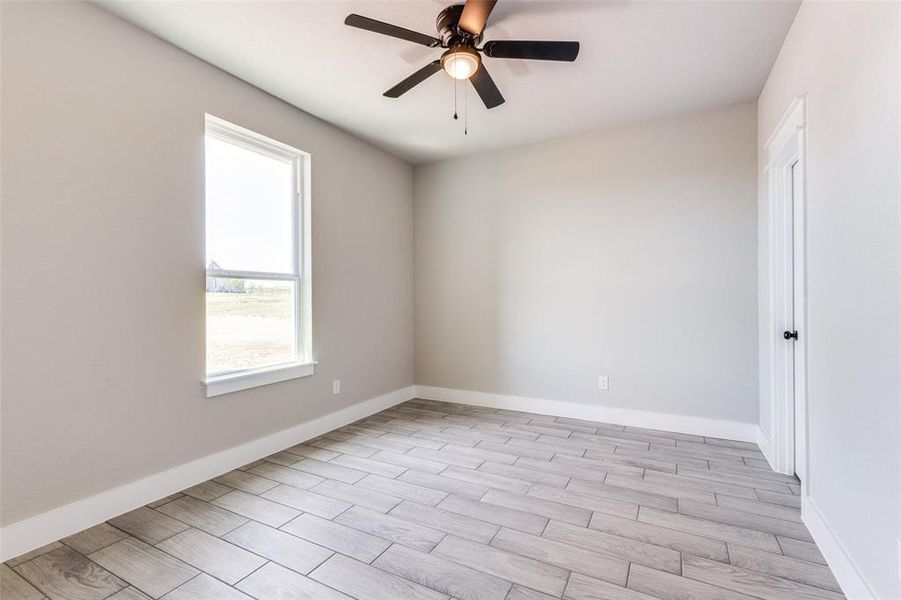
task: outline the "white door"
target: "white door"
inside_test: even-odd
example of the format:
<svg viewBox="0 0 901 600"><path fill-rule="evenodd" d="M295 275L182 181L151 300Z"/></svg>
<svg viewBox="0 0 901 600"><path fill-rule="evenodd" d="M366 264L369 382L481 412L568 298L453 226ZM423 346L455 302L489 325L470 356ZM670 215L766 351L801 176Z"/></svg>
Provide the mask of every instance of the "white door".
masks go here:
<svg viewBox="0 0 901 600"><path fill-rule="evenodd" d="M768 147L768 188L770 213L771 299L772 312L769 324L770 328L772 379L774 468L779 472L798 475L803 487L806 476L806 390L805 365L807 332L805 325L804 213L805 205L803 146L803 103L799 115L788 114L783 121L784 131L777 131Z"/></svg>

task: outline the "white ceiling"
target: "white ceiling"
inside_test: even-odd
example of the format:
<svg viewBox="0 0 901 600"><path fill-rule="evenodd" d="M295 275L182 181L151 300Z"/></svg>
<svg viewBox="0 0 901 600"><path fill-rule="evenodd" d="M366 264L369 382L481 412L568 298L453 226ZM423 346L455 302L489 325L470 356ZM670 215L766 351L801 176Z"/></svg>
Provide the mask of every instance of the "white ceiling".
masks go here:
<svg viewBox="0 0 901 600"><path fill-rule="evenodd" d="M463 134L462 121L452 120L454 81L441 71L397 100L381 96L385 90L440 55L441 51L343 25L344 16L353 12L429 34L435 34L435 16L453 0L384 1L102 1L109 10L189 52L298 107L378 145L411 162L420 163L689 111L754 100L758 96L798 7L799 1L762 1L500 0L489 20L484 39L552 39L581 41L581 54L575 63L484 59L507 103L487 111L470 87L468 97L469 136Z"/></svg>

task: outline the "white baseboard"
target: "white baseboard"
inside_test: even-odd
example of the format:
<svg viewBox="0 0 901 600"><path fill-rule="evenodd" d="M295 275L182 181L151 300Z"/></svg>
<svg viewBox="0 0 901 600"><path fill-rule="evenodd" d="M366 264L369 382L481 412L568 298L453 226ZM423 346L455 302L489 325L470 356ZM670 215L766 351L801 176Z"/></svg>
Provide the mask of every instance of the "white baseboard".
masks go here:
<svg viewBox="0 0 901 600"><path fill-rule="evenodd" d="M9 525L0 529L0 562L5 561L171 494L195 485L246 464L408 400L414 397L414 386L409 386L362 402L295 426L120 486Z"/></svg>
<svg viewBox="0 0 901 600"><path fill-rule="evenodd" d="M771 469L775 470L774 449L773 443L771 439L759 426L757 429L757 438L756 442L764 455Z"/></svg>
<svg viewBox="0 0 901 600"><path fill-rule="evenodd" d="M536 398L416 385L416 397L424 399L523 411L624 425L656 429L682 433L723 438L741 441L757 442L758 428L756 424L680 415Z"/></svg>
<svg viewBox="0 0 901 600"><path fill-rule="evenodd" d="M811 497L802 497L802 520L809 530L821 553L827 562L848 600L876 600L878 596L864 578L861 571Z"/></svg>

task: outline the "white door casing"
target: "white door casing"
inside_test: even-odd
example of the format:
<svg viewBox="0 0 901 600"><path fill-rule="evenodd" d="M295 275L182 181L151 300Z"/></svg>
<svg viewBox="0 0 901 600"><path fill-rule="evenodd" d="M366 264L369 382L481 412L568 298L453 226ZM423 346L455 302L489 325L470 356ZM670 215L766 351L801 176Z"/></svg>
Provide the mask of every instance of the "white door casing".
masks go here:
<svg viewBox="0 0 901 600"><path fill-rule="evenodd" d="M802 482L802 494L807 495L809 488L807 461L807 438L806 352L808 333L806 325L805 228L805 211L806 207L804 150L805 134L805 98L796 98L765 145L769 216L770 308L766 338L770 348L770 397L772 404L770 430L773 435L773 468L779 472L798 475ZM782 332L797 332L797 339L785 339Z"/></svg>

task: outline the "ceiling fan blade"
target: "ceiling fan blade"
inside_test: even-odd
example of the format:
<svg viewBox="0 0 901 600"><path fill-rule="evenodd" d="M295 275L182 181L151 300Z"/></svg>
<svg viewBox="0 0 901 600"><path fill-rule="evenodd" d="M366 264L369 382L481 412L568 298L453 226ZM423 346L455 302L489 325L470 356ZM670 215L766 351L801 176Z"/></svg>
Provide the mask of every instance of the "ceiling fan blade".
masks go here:
<svg viewBox="0 0 901 600"><path fill-rule="evenodd" d="M483 53L490 57L497 58L566 61L572 62L577 58L580 48L579 42L569 41L489 41L483 45Z"/></svg>
<svg viewBox="0 0 901 600"><path fill-rule="evenodd" d="M375 20L370 18L355 14L350 14L345 20L346 25L389 36L420 44L431 47L435 47L440 45L440 40L434 37L387 23Z"/></svg>
<svg viewBox="0 0 901 600"><path fill-rule="evenodd" d="M383 94L385 97L396 98L402 95L429 77L442 69L440 60L435 60L403 80Z"/></svg>
<svg viewBox="0 0 901 600"><path fill-rule="evenodd" d="M480 35L484 29L488 18L498 0L466 0L466 2L458 23L458 27L475 36Z"/></svg>
<svg viewBox="0 0 901 600"><path fill-rule="evenodd" d="M490 109L503 104L505 100L488 72L484 64L481 64L476 72L470 79L478 94L487 108Z"/></svg>

